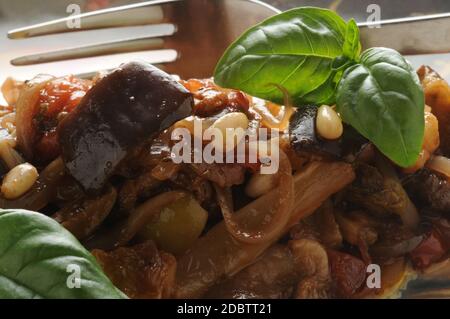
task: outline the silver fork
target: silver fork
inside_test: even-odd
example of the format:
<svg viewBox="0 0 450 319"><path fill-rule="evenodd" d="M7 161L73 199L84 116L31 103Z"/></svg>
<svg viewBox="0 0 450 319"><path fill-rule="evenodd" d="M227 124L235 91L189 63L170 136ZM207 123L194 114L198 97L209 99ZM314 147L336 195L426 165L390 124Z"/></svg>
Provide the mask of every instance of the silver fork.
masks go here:
<svg viewBox="0 0 450 319"><path fill-rule="evenodd" d="M8 35L12 40L73 31L164 23L172 26L169 32L155 36L121 39L116 41L24 56L11 60L12 65L26 65L103 55L154 49L171 49L177 52L171 60L163 59L154 63L165 63L163 68L184 78L210 76L218 59L228 45L240 34L249 27L281 11L257 0L163 0L161 1L152 1L93 12L51 21L10 31ZM366 23L359 23L363 47L385 46L393 48L404 54L425 54L450 52L450 13ZM81 29L69 29L67 23L79 18Z"/></svg>
<svg viewBox="0 0 450 319"><path fill-rule="evenodd" d="M12 30L7 34L10 39L20 39L66 32L154 24L167 24L171 27L167 33L158 36L138 37L132 37L111 42L95 44L24 56L13 59L10 64L19 66L119 53L159 49L171 49L176 51L173 58L168 60L164 58L153 63L165 63L162 67L169 72L177 74L184 78L197 77L211 77L215 65L226 47L240 34L251 26L281 11L257 0L164 0L153 1L107 9L51 21L18 29ZM81 28L75 29L68 28L68 23L79 18Z"/></svg>

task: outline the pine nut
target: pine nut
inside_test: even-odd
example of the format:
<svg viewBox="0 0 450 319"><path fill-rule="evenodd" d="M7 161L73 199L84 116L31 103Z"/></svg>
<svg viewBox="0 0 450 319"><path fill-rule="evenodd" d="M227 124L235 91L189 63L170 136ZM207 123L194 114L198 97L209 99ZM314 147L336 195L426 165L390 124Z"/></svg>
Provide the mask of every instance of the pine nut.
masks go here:
<svg viewBox="0 0 450 319"><path fill-rule="evenodd" d="M316 120L316 127L318 134L322 137L326 139L332 140L337 139L342 135L343 131L343 125L341 120L339 116L330 106L326 105L321 105L318 110Z"/></svg>
<svg viewBox="0 0 450 319"><path fill-rule="evenodd" d="M421 152L418 159L415 164L407 168L402 169L406 173L411 174L421 169L430 158L430 157L436 150L440 146L439 128L439 124L437 118L431 112L431 108L426 105L425 107L424 120L425 118L424 134L424 138Z"/></svg>
<svg viewBox="0 0 450 319"><path fill-rule="evenodd" d="M224 151L231 146L234 146L233 149L239 144L244 137L238 134L233 134L237 129L241 129L245 132L248 127L249 121L247 117L244 113L238 112L233 112L225 115L216 120L206 131L215 130L222 135L222 143L212 142L216 144L216 149ZM227 130L230 131L230 128L233 135L227 137ZM233 140L227 140L227 138L233 138Z"/></svg>
<svg viewBox="0 0 450 319"><path fill-rule="evenodd" d="M24 163L17 166L7 173L3 181L1 188L2 193L6 199L16 199L24 194L33 186L37 179L39 175L37 169L32 165L28 163Z"/></svg>
<svg viewBox="0 0 450 319"><path fill-rule="evenodd" d="M431 154L439 147L440 141L438 125L438 121L436 117L431 113L429 112L425 112L425 121L424 136L423 149L427 150Z"/></svg>

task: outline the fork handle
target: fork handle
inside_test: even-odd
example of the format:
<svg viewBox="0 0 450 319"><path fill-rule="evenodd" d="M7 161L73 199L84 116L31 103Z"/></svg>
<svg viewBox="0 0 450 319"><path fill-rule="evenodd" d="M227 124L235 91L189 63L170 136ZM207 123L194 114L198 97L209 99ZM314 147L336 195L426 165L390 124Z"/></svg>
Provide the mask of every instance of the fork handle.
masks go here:
<svg viewBox="0 0 450 319"><path fill-rule="evenodd" d="M130 26L153 24L161 23L165 21L164 10L167 5L180 0L162 0L160 1L150 1L133 5L122 6L68 17L26 27L12 30L8 34L9 39L18 39L74 31L79 31L95 29ZM70 28L71 25L77 18L79 22L79 28Z"/></svg>
<svg viewBox="0 0 450 319"><path fill-rule="evenodd" d="M450 13L405 18L379 21L379 28L376 28L376 23L360 23L361 40L363 48L377 47L381 46L395 49L404 55L446 53L450 52Z"/></svg>

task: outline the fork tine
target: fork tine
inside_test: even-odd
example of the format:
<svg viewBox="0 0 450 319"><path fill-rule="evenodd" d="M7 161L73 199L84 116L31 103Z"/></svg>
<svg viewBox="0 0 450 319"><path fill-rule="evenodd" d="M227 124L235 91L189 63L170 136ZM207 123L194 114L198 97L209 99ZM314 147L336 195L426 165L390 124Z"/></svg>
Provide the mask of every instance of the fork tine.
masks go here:
<svg viewBox="0 0 450 319"><path fill-rule="evenodd" d="M164 22L164 7L183 0L157 0L102 10L95 11L83 14L71 16L64 18L50 21L43 23L25 27L12 30L8 32L9 39L19 39L52 34L103 28L118 27L159 23ZM76 28L70 27L70 23L78 20L80 23L80 28Z"/></svg>
<svg viewBox="0 0 450 319"><path fill-rule="evenodd" d="M82 58L105 55L149 50L156 49L164 49L164 39L160 37L140 37L138 38L133 38L85 46L70 48L66 49L40 53L23 56L13 59L10 63L15 66L20 66L38 64L58 61Z"/></svg>
<svg viewBox="0 0 450 319"><path fill-rule="evenodd" d="M100 73L107 73L112 71L115 69L107 69L103 70L100 70L89 72L74 74L75 77L83 79L91 79L98 75ZM166 66L165 65L166 63L170 63L170 61L162 61L158 62L152 63L154 66L162 70L165 70Z"/></svg>

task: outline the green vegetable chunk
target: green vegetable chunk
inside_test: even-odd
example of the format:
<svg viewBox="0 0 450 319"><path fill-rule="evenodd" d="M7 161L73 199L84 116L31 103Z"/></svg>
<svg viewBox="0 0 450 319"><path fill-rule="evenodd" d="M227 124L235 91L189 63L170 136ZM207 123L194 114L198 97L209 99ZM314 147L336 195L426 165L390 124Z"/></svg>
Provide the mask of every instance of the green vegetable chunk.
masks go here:
<svg viewBox="0 0 450 319"><path fill-rule="evenodd" d="M330 10L308 7L304 7L290 10L270 18L248 30L228 48L217 65L214 76L216 83L224 87L240 89L252 95L278 103L283 103L283 92L278 88L283 87L289 94L296 105L312 103L333 103L335 96L335 89L342 74L342 68L352 62L353 58L358 57L360 48L359 39L359 31L353 20L348 24L340 16Z"/></svg>
<svg viewBox="0 0 450 319"><path fill-rule="evenodd" d="M139 234L141 238L154 240L160 248L168 253L179 254L187 250L201 234L205 226L208 216L208 214L192 196L186 196L175 202L162 210L157 219L153 222L148 224Z"/></svg>
<svg viewBox="0 0 450 319"><path fill-rule="evenodd" d="M337 90L337 109L344 121L352 126L361 134L373 142L379 150L398 165L404 167L411 166L416 162L422 147L424 132L424 94L417 75L405 58L394 50L385 48L372 48L363 53L359 64L350 67L345 72Z"/></svg>
<svg viewBox="0 0 450 319"><path fill-rule="evenodd" d="M18 299L41 298L59 299L74 298L91 298L118 299L127 297L113 285L103 272L93 256L66 230L51 218L39 213L23 210L0 210L0 298ZM79 283L75 278L80 278Z"/></svg>

